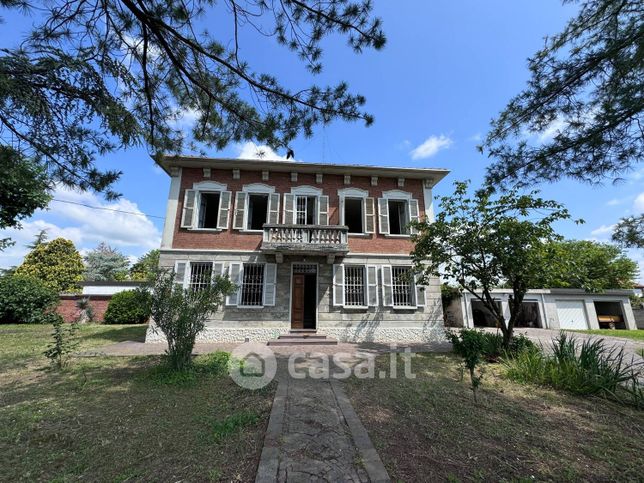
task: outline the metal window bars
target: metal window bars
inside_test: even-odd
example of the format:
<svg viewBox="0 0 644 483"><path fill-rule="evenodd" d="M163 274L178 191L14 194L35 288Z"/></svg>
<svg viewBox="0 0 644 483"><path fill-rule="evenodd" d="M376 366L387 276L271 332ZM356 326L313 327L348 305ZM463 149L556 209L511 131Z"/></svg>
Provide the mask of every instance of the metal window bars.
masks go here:
<svg viewBox="0 0 644 483"><path fill-rule="evenodd" d="M366 306L365 297L365 266L345 266L345 306Z"/></svg>
<svg viewBox="0 0 644 483"><path fill-rule="evenodd" d="M392 267L392 280L393 302L393 306L413 306L414 304L412 276L411 271L409 267Z"/></svg>
<svg viewBox="0 0 644 483"><path fill-rule="evenodd" d="M211 262L194 262L190 264L190 273L189 288L193 291L198 291L208 287L212 281L212 272L213 268Z"/></svg>
<svg viewBox="0 0 644 483"><path fill-rule="evenodd" d="M307 216L307 198L304 196L296 196L296 224L306 224Z"/></svg>
<svg viewBox="0 0 644 483"><path fill-rule="evenodd" d="M244 264L241 288L241 300L240 305L245 306L263 306L264 271L264 264Z"/></svg>

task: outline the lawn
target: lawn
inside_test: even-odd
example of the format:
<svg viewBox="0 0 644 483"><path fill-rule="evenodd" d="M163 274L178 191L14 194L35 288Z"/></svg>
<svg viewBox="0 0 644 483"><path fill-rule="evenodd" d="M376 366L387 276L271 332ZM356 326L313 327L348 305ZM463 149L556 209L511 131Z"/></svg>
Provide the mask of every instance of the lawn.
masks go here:
<svg viewBox="0 0 644 483"><path fill-rule="evenodd" d="M616 337L632 339L638 341L644 342L644 330L619 330L597 329L591 330L576 330L570 332L575 332L587 334L598 335L612 337Z"/></svg>
<svg viewBox="0 0 644 483"><path fill-rule="evenodd" d="M63 373L51 370L41 353L48 343L51 326L0 326L0 465L4 481L69 481L82 479L88 481L214 481L253 481L271 406L274 386L253 392L240 388L225 374L218 374L208 370L213 359L203 355L196 361L201 372L190 378L176 380L159 371L160 357L77 357ZM80 328L81 348L87 349L114 342L139 338L145 333L145 326L111 326L90 325Z"/></svg>
<svg viewBox="0 0 644 483"><path fill-rule="evenodd" d="M502 377L502 367L487 365L478 404L474 403L467 380L460 381L458 360L451 354L422 354L412 358L412 369L417 379L349 379L347 389L354 406L371 437L393 481L585 481L639 481L644 467L644 412L594 398L580 398L544 388L518 385ZM389 367L389 356L380 356L377 361L376 374Z"/></svg>

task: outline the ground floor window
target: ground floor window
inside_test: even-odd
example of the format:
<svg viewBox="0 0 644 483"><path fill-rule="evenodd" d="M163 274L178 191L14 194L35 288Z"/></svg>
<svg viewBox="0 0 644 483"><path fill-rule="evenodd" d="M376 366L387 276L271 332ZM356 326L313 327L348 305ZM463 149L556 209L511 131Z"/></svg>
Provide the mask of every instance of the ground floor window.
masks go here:
<svg viewBox="0 0 644 483"><path fill-rule="evenodd" d="M192 262L190 265L190 270L189 289L193 291L198 291L208 287L212 281L212 273L213 267L211 262Z"/></svg>
<svg viewBox="0 0 644 483"><path fill-rule="evenodd" d="M366 306L365 289L366 278L365 275L365 266L352 266L348 265L344 267L345 273L345 306Z"/></svg>
<svg viewBox="0 0 644 483"><path fill-rule="evenodd" d="M394 306L415 306L413 275L410 267L398 267L394 266L392 269L392 281L393 303Z"/></svg>
<svg viewBox="0 0 644 483"><path fill-rule="evenodd" d="M263 306L264 276L264 264L244 264L243 266L242 280L241 285L241 297L239 305L246 306Z"/></svg>

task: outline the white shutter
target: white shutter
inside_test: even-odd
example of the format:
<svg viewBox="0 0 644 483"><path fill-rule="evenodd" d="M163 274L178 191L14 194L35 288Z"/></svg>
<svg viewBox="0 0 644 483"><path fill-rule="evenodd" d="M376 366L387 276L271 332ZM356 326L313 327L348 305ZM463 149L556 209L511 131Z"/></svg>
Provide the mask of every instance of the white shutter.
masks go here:
<svg viewBox="0 0 644 483"><path fill-rule="evenodd" d="M220 199L218 217L217 228L225 230L228 229L228 222L232 195L230 191L224 191L220 193Z"/></svg>
<svg viewBox="0 0 644 483"><path fill-rule="evenodd" d="M230 263L230 271L229 273L231 282L235 284L236 286L235 292L227 296L226 301L226 305L238 305L239 296L241 291L242 268L242 264L238 263Z"/></svg>
<svg viewBox="0 0 644 483"><path fill-rule="evenodd" d="M364 199L365 209L365 221L364 225L365 229L364 228L365 233L375 233L375 215L374 198L369 197Z"/></svg>
<svg viewBox="0 0 644 483"><path fill-rule="evenodd" d="M383 306L393 306L393 301L392 278L392 267L389 265L382 265L382 280L383 302Z"/></svg>
<svg viewBox="0 0 644 483"><path fill-rule="evenodd" d="M409 222L417 222L419 218L419 210L418 201L412 198L409 202L409 218L410 218ZM410 227L410 233L413 234L419 233L417 229L413 227Z"/></svg>
<svg viewBox="0 0 644 483"><path fill-rule="evenodd" d="M184 228L192 228L195 208L195 203L196 191L192 190L186 189L184 195L183 210L182 214L181 227Z"/></svg>
<svg viewBox="0 0 644 483"><path fill-rule="evenodd" d="M344 264L333 264L333 306L344 306Z"/></svg>
<svg viewBox="0 0 644 483"><path fill-rule="evenodd" d="M378 201L379 223L379 232L382 234L389 234L390 230L388 210L388 200L385 198L379 198Z"/></svg>
<svg viewBox="0 0 644 483"><path fill-rule="evenodd" d="M345 219L345 198L340 196L339 201L339 225L344 226L346 222Z"/></svg>
<svg viewBox="0 0 644 483"><path fill-rule="evenodd" d="M247 199L247 193L243 192L236 192L235 203L235 208L233 222L233 228L241 230L246 228L244 224Z"/></svg>
<svg viewBox="0 0 644 483"><path fill-rule="evenodd" d="M225 265L223 262L213 262L213 272L212 277L214 282L215 277L220 277L224 275Z"/></svg>
<svg viewBox="0 0 644 483"><path fill-rule="evenodd" d="M275 306L276 290L276 283L277 265L272 263L266 263L264 271L264 282L263 305L266 306Z"/></svg>
<svg viewBox="0 0 644 483"><path fill-rule="evenodd" d="M186 285L186 281L188 274L188 262L184 261L176 261L175 264L174 271L175 275L174 282L177 287L183 289Z"/></svg>
<svg viewBox="0 0 644 483"><path fill-rule="evenodd" d="M328 225L328 215L329 201L329 197L325 195L318 197L318 225Z"/></svg>
<svg viewBox="0 0 644 483"><path fill-rule="evenodd" d="M267 223L272 224L279 224L280 199L280 194L276 193L269 194L268 207L268 217Z"/></svg>
<svg viewBox="0 0 644 483"><path fill-rule="evenodd" d="M284 200L283 223L286 224L294 224L294 217L293 213L294 207L294 195L284 193Z"/></svg>
<svg viewBox="0 0 644 483"><path fill-rule="evenodd" d="M416 305L419 306L424 307L426 304L425 286L421 285L417 283L418 275L414 276L414 280L416 299Z"/></svg>
<svg viewBox="0 0 644 483"><path fill-rule="evenodd" d="M369 265L366 267L367 275L367 296L368 306L378 306L378 300L377 277L377 267L373 265Z"/></svg>

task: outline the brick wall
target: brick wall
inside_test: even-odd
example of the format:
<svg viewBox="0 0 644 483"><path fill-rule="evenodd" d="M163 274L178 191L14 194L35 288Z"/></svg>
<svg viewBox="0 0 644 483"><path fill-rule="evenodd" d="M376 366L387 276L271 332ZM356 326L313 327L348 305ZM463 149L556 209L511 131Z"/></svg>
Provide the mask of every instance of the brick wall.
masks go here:
<svg viewBox="0 0 644 483"><path fill-rule="evenodd" d="M59 304L56 310L63 318L65 322L74 322L79 316L81 311L77 308L77 301L83 298L89 298L91 307L94 309L94 322L103 322L103 318L111 297L110 295L102 296L96 295L90 296L78 294L80 295L61 295Z"/></svg>
<svg viewBox="0 0 644 483"><path fill-rule="evenodd" d="M292 187L307 185L322 188L325 195L329 196L329 225L339 225L339 203L338 190L349 187L366 190L377 200L385 190L399 190L410 192L419 203L419 213L422 217L425 212L422 180L414 179L407 179L403 188L398 187L396 178L378 178L378 186L371 186L370 177L362 176L351 176L351 185L344 185L344 176L327 174L323 175L323 183L317 185L314 174L299 173L297 182L291 182L290 172L270 172L269 181L262 181L260 172L242 171L239 180L232 179L232 170L222 170L212 169L210 178L204 178L202 168L182 168L181 185L172 247L187 249L217 249L258 250L263 236L252 233L242 233L238 230L232 230L232 220L227 230L220 232L197 232L180 228L185 188L190 190L195 182L211 180L228 185L227 189L233 193L231 204L231 221L234 208L234 193L242 190L243 185L254 183L263 183L275 187L277 194L290 193ZM388 238L378 233L349 238L349 247L351 252L360 253L377 253L408 254L413 246L408 238ZM377 207L376 205L376 233L378 230Z"/></svg>

